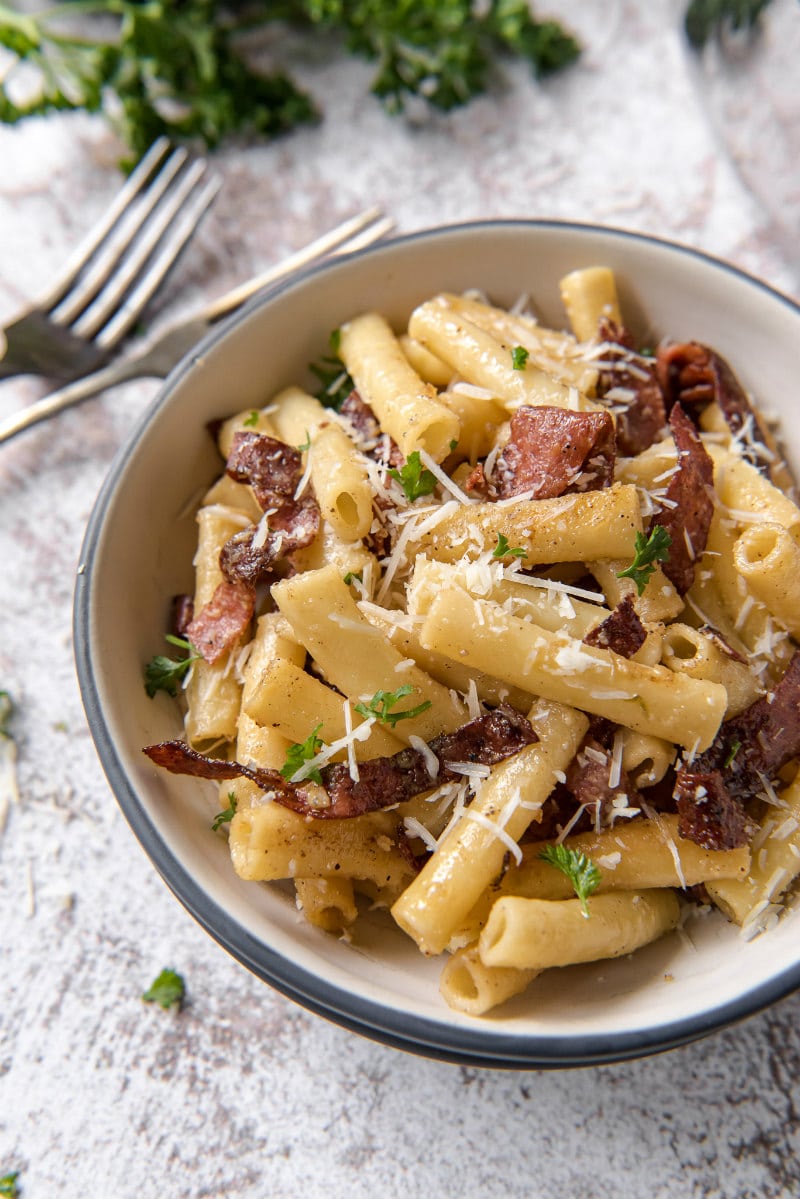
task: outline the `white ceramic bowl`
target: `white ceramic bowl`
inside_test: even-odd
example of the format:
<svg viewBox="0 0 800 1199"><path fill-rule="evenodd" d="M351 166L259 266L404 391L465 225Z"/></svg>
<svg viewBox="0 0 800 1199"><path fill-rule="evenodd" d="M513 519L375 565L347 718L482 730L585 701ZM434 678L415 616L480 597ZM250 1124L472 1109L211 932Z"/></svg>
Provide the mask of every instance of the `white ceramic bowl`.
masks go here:
<svg viewBox="0 0 800 1199"><path fill-rule="evenodd" d="M168 886L218 942L255 973L298 1002L358 1032L416 1052L465 1063L520 1067L576 1065L634 1057L683 1043L754 1012L800 986L800 916L790 913L776 929L747 944L718 914L690 923L688 941L673 934L628 959L549 972L495 1015L475 1020L449 1010L438 995L439 962L421 958L411 940L380 915L363 918L353 947L300 922L288 891L239 881L231 868L226 842L208 831L214 786L156 771L141 753L141 746L182 733L175 704L164 695L148 700L142 684L142 665L161 645L170 595L191 589L195 528L192 502L221 469L205 422L263 403L281 387L307 379L307 364L323 351L331 330L356 313L374 308L399 324L418 302L442 289L457 291L477 286L507 305L529 291L544 322L563 326L558 278L581 265L607 264L617 273L624 313L638 335L651 341L665 334L709 343L725 356L765 407L783 417L790 458L800 465L800 431L792 409L796 387L800 316L797 305L733 268L688 248L621 231L553 222L489 222L419 233L313 270L254 302L209 338L176 369L112 466L88 526L76 588L75 635L79 675L88 719L108 778L127 819Z"/></svg>

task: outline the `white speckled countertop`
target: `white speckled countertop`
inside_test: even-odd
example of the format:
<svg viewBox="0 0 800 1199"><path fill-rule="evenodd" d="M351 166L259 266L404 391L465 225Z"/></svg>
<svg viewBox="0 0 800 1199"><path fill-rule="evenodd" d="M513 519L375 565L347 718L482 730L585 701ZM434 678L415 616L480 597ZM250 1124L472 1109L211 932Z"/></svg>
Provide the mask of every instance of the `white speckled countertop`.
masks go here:
<svg viewBox="0 0 800 1199"><path fill-rule="evenodd" d="M0 843L0 1175L18 1169L24 1199L92 1199L309 1196L579 1197L583 1199L786 1199L800 1192L800 995L693 1046L645 1061L558 1073L475 1070L415 1058L354 1036L293 1005L227 957L175 902L142 853L113 801L85 725L72 660L70 603L84 525L110 460L157 386L146 381L119 389L0 449L0 682L17 700L12 731L18 747L20 804L10 809ZM514 66L492 93L464 110L411 124L389 118L365 93L370 69L352 60L326 61L296 47L293 70L324 103L326 121L274 144L224 150L214 157L225 186L214 210L152 311L171 315L212 297L368 203L382 204L404 232L447 221L496 216L547 216L616 224L686 241L725 258L795 295L798 284L779 235L715 138L677 32L678 4L541 0L537 8L569 18L589 46L579 66L542 86ZM118 186L113 138L89 117L57 117L0 132L0 323L37 293ZM189 1000L180 1014L142 1005L139 995L165 964L186 977ZM27 380L0 384L0 416L44 392L44 384ZM798 188L799 157L783 159L764 191ZM766 101L763 76L751 83L753 111Z"/></svg>

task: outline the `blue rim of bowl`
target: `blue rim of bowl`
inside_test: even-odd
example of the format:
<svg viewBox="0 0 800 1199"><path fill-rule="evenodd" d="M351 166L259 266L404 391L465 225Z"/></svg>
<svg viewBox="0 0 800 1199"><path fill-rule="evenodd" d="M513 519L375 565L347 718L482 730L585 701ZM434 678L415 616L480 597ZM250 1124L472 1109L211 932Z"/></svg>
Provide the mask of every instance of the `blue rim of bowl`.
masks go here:
<svg viewBox="0 0 800 1199"><path fill-rule="evenodd" d="M245 317L311 277L353 259L397 251L398 247L445 235L477 231L536 229L608 236L658 246L701 260L762 290L800 316L800 305L788 296L737 267L693 247L626 229L567 221L522 219L475 221L422 230L310 267L256 296L210 332L173 370L113 461L88 520L76 579L73 622L76 666L83 704L98 755L112 790L132 830L167 886L198 923L242 965L299 1005L367 1038L422 1056L468 1066L521 1069L578 1067L622 1061L662 1052L696 1040L757 1013L800 988L800 963L785 969L769 981L718 1007L650 1029L605 1034L600 1038L584 1035L548 1036L493 1033L488 1047L481 1019L473 1027L450 1025L392 1009L329 983L281 955L245 930L216 904L170 852L143 807L119 757L103 711L95 680L91 646L92 560L102 535L105 513L126 460L152 418L193 366L193 360L210 350Z"/></svg>

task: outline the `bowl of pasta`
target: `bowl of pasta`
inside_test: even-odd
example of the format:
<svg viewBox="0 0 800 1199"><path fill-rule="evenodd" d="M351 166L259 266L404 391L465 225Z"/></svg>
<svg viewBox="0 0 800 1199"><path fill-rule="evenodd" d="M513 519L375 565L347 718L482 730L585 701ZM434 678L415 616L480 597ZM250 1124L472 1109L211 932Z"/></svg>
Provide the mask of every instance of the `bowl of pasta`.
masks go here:
<svg viewBox="0 0 800 1199"><path fill-rule="evenodd" d="M282 993L344 1026L401 1048L456 1062L512 1067L566 1066L631 1058L682 1044L756 1011L800 986L800 916L791 908L800 862L800 547L800 518L788 462L800 463L800 429L791 422L800 308L765 285L695 250L624 231L546 221L484 222L418 233L312 270L250 303L176 369L112 466L88 526L75 593L76 654L84 704L106 775L133 830L173 893L227 951Z"/></svg>

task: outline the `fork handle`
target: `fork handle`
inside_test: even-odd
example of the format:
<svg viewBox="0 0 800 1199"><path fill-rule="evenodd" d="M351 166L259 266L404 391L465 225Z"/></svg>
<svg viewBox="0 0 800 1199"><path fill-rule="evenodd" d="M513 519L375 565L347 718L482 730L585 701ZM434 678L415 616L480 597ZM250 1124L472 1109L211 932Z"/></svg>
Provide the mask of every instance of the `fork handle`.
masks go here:
<svg viewBox="0 0 800 1199"><path fill-rule="evenodd" d="M111 386L131 378L145 376L152 373L146 369L146 364L133 360L129 363L115 362L44 397L21 410L0 421L0 444L38 423L68 408L76 405L98 394Z"/></svg>

